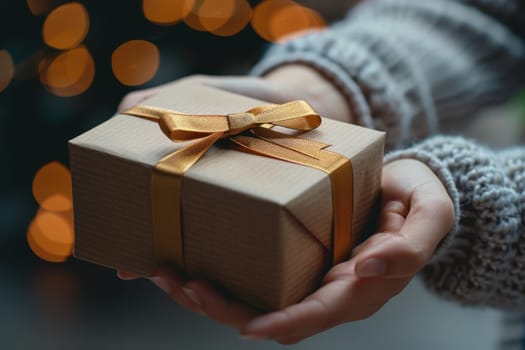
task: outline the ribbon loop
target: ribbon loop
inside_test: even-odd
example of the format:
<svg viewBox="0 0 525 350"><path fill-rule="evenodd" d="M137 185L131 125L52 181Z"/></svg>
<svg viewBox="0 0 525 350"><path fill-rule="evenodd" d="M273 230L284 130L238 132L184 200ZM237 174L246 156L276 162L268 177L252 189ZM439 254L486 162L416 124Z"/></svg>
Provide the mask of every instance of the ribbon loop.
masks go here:
<svg viewBox="0 0 525 350"><path fill-rule="evenodd" d="M248 112L256 115L258 124L270 124L296 130L305 131L313 130L321 125L321 118L313 109L309 104L304 101L294 101L281 105L271 105L256 107L248 111Z"/></svg>
<svg viewBox="0 0 525 350"><path fill-rule="evenodd" d="M176 142L193 140L204 137L217 132L227 133L229 130L228 118L226 116L214 115L196 116L179 113L163 113L160 117L158 121L160 127L164 134L173 141Z"/></svg>

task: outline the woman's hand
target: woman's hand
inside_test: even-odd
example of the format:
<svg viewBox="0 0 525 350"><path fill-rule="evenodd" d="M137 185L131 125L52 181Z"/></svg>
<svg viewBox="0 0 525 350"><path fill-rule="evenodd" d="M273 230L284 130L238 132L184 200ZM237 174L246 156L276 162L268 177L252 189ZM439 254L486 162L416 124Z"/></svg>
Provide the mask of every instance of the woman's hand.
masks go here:
<svg viewBox="0 0 525 350"><path fill-rule="evenodd" d="M201 76L200 75L187 77L175 82L184 81L191 81L269 102L280 104L296 100L305 100L322 116L347 122L353 122L351 111L342 93L328 80L315 70L305 65L291 64L277 68L262 78L256 77L233 76L223 77ZM118 109L120 112L140 103L144 100L162 91L172 83L168 83L153 88L132 92L125 96Z"/></svg>
<svg viewBox="0 0 525 350"><path fill-rule="evenodd" d="M206 282L200 281L186 281L172 271L162 270L151 280L181 305L240 330L242 336L251 339L272 339L284 344L292 344L337 325L366 318L378 311L386 302L398 294L430 259L439 243L451 229L454 223L454 210L452 202L440 181L426 165L416 160L399 160L385 165L382 182L382 204L377 233L354 249L352 259L335 266L327 273L320 288L301 302L281 310L261 315L257 311L224 296ZM121 277L126 278L130 276L120 272Z"/></svg>

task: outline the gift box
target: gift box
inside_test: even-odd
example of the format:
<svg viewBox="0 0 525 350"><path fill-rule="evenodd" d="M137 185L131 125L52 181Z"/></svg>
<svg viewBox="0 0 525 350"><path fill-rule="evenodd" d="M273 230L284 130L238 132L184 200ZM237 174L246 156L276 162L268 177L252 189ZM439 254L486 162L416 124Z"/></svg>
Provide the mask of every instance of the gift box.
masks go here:
<svg viewBox="0 0 525 350"><path fill-rule="evenodd" d="M319 126L315 116L302 101L279 106L194 83L183 82L174 84L161 93L143 102L126 114L119 114L70 141L70 162L72 174L75 222L75 257L101 265L149 277L162 264L169 264L191 276L209 280L243 301L265 310L279 309L299 301L318 287L324 274L332 264L345 259L363 230L380 190L384 142L384 133L324 118ZM187 150L212 137L211 143L197 151L197 159L187 160ZM194 126L182 126L189 120L212 130L206 132ZM184 168L178 175L163 166L171 160L167 167ZM328 166L318 164L326 156ZM235 131L223 131L225 127Z"/></svg>

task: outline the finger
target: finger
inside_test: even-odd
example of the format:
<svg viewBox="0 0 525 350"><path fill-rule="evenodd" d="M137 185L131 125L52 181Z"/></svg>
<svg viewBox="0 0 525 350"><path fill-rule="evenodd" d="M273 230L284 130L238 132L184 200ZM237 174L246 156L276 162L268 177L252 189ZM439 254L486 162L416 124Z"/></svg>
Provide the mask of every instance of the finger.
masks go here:
<svg viewBox="0 0 525 350"><path fill-rule="evenodd" d="M425 164L416 160L406 159L387 164L384 169L384 175L382 179L382 194L383 200L388 206L387 211L394 212L411 220L403 224L404 230L402 234L410 236L416 240L428 238L424 230L413 230L419 225L424 226L425 219L433 226L448 232L454 224L454 206L445 188L437 176ZM381 231L392 231L387 228Z"/></svg>
<svg viewBox="0 0 525 350"><path fill-rule="evenodd" d="M202 307L183 290L183 286L186 282L185 278L180 274L165 267L163 267L155 272L153 276L148 278L153 283L179 305L196 313L203 314Z"/></svg>
<svg viewBox="0 0 525 350"><path fill-rule="evenodd" d="M433 172L423 163L413 160L402 160L385 165L382 181L382 200L387 204L382 217L381 229L390 230L390 235L385 235L381 241L374 244L367 243L359 250L359 254L354 254L356 262L356 273L362 277L382 276L395 278L413 275L423 267L431 257L435 249L444 236L449 232L454 223L454 209L451 201L443 185ZM409 212L404 214L403 205ZM400 203L397 208L395 203L396 201ZM401 223L401 228L395 229ZM406 216L404 223L402 216Z"/></svg>
<svg viewBox="0 0 525 350"><path fill-rule="evenodd" d="M195 280L189 281L182 275L165 267L161 267L148 279L173 299L176 303L185 308L218 321L222 323L239 329L251 319L260 314L257 310L250 308L235 300L228 298L207 282Z"/></svg>
<svg viewBox="0 0 525 350"><path fill-rule="evenodd" d="M117 271L117 277L123 280L131 280L141 278L142 276L133 273L122 271Z"/></svg>
<svg viewBox="0 0 525 350"><path fill-rule="evenodd" d="M408 206L401 201L397 200L390 200L382 202L379 219L379 224L377 228L377 232L399 232L402 227L404 223L409 210Z"/></svg>
<svg viewBox="0 0 525 350"><path fill-rule="evenodd" d="M166 268L160 268L152 277L148 277L148 279L168 295L181 306L198 313L202 313L199 305L195 305L192 299L181 290L181 286L184 282L184 279L179 275L170 271ZM131 280L143 277L136 274L122 271L118 271L117 276L124 280Z"/></svg>
<svg viewBox="0 0 525 350"><path fill-rule="evenodd" d="M353 262L347 262L334 267L327 275L327 283L317 291L303 301L279 311L258 317L250 322L241 330L241 334L249 338L262 339L268 338L275 339L284 344L291 344L323 331L341 323L363 319L374 313L392 297L399 293L408 283L408 279L393 280L381 279L359 279L353 271Z"/></svg>
<svg viewBox="0 0 525 350"><path fill-rule="evenodd" d="M260 314L260 312L238 301L226 296L211 285L204 281L191 281L183 286L184 293L191 296L194 301L200 305L200 309L210 318L227 325L239 329L245 325L249 321Z"/></svg>
<svg viewBox="0 0 525 350"><path fill-rule="evenodd" d="M343 313L351 293L352 285L357 279L352 261L337 265L328 272L327 276L323 282L323 286L303 301L278 311L258 317L246 325L241 331L242 336L252 339L274 339L285 344L292 344L312 335L320 332L344 321Z"/></svg>
<svg viewBox="0 0 525 350"><path fill-rule="evenodd" d="M383 234L382 239L368 244L355 256L356 262L356 273L361 277L375 277L382 276L392 278L407 277L416 274L430 259L435 249L445 234L449 232L454 223L446 218L450 216L441 199L431 198L425 195L426 198L414 199L409 213L403 225L398 234L391 233Z"/></svg>
<svg viewBox="0 0 525 350"><path fill-rule="evenodd" d="M371 236L358 246L352 249L352 258L363 252L385 240L390 239L390 234L398 233L401 229L405 221L408 210L407 206L402 201L397 200L382 201L378 224L377 233Z"/></svg>
<svg viewBox="0 0 525 350"><path fill-rule="evenodd" d="M323 287L302 302L288 307L282 310L258 317L250 322L241 330L241 334L245 337L252 339L269 339L284 340L288 338L298 341L314 334L318 333L335 325L341 320L341 307L344 303L343 299L346 299L346 291L350 282L341 280L329 284Z"/></svg>

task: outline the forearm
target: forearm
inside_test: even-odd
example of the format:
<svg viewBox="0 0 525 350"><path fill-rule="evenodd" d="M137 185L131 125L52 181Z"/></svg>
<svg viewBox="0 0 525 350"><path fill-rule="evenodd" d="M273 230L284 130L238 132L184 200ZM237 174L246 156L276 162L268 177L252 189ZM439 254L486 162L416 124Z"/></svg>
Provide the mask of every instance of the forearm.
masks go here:
<svg viewBox="0 0 525 350"><path fill-rule="evenodd" d="M438 176L445 185L456 207L456 226L441 243L431 262L423 271L424 278L430 288L443 295L465 303L491 305L502 307L525 307L525 146L498 152L493 152L474 143L461 138L445 137L436 137L411 148L390 154L387 158L387 162L397 159L408 158L417 159L427 164Z"/></svg>
<svg viewBox="0 0 525 350"><path fill-rule="evenodd" d="M440 0L424 1L384 0L365 2L353 10L346 20L323 32L311 34L273 47L268 54L254 69L254 74L264 75L286 64L303 64L319 72L332 83L341 96L345 99L356 122L362 125L388 131L388 148L400 146L408 141L432 134L441 129L447 130L459 128L465 121L465 117L484 105L506 99L514 89L525 64L525 47L521 38L500 21L509 18L503 15L495 17L496 10L480 12L479 0L469 5L465 3Z"/></svg>

